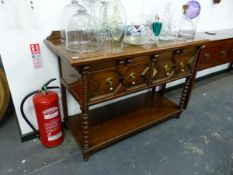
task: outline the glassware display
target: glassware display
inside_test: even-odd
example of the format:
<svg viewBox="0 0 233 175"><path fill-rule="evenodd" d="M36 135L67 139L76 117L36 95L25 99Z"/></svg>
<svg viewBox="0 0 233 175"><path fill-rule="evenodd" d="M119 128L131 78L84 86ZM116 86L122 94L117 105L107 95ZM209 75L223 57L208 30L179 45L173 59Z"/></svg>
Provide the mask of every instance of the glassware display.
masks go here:
<svg viewBox="0 0 233 175"><path fill-rule="evenodd" d="M66 39L65 34L65 29L71 17L75 14L76 14L79 9L85 9L85 7L79 4L80 3L76 0L72 0L70 4L66 5L63 9L61 13L60 19L61 41L64 42L65 42Z"/></svg>
<svg viewBox="0 0 233 175"><path fill-rule="evenodd" d="M121 40L122 35L123 37L125 27L126 25L126 12L124 7L121 3L120 0L116 0L109 2L108 7L109 21L109 25L111 29L112 36L114 41L118 41Z"/></svg>
<svg viewBox="0 0 233 175"><path fill-rule="evenodd" d="M201 8L200 3L194 0L190 0L192 1L188 1L184 6L183 4L183 17L180 26L178 34L179 37L187 39L193 39L195 35L196 31L196 29L198 21Z"/></svg>
<svg viewBox="0 0 233 175"><path fill-rule="evenodd" d="M96 18L97 21L96 11L97 3L96 2L100 1L98 0L82 0L81 2L83 3L86 8L86 9L90 15L94 18Z"/></svg>
<svg viewBox="0 0 233 175"><path fill-rule="evenodd" d="M110 52L112 51L111 47L113 42L113 39L110 24L109 25L108 8L109 2L105 1L101 1L102 5L100 9L99 22L99 39L102 45L102 50L105 52Z"/></svg>
<svg viewBox="0 0 233 175"><path fill-rule="evenodd" d="M162 24L160 21L160 17L157 15L156 15L153 24L152 22L152 26L153 32L155 36L159 36L160 32L161 32Z"/></svg>
<svg viewBox="0 0 233 175"><path fill-rule="evenodd" d="M125 9L121 3L120 0L116 0L112 1L101 1L102 5L100 9L99 22L99 38L103 46L104 51L111 52L119 51L119 49L123 49L120 47L122 47L121 42L124 35L124 32L126 24L126 13Z"/></svg>
<svg viewBox="0 0 233 175"><path fill-rule="evenodd" d="M108 13L108 6L109 2L105 1L101 1L102 5L100 9L99 22L99 33L100 39L101 41L105 41L112 40L111 28L110 27Z"/></svg>
<svg viewBox="0 0 233 175"><path fill-rule="evenodd" d="M128 25L127 26L125 33L124 41L126 44L137 45L145 45L150 43L153 42L153 33L151 23L147 23L146 16L144 15L137 15L139 16L132 17Z"/></svg>
<svg viewBox="0 0 233 175"><path fill-rule="evenodd" d="M85 9L81 8L80 8L75 15L73 15L69 21L65 30L66 38L66 49L70 51L81 53L85 53L94 52L98 50L99 49L99 45L97 41L97 27L96 22L92 17L92 16L87 13Z"/></svg>
<svg viewBox="0 0 233 175"><path fill-rule="evenodd" d="M162 17L162 23L163 23L161 31L159 38L161 40L166 40L164 41L171 40L175 40L177 36L176 26L175 28L174 24L175 22L174 18L175 14L174 13L174 8L173 10L172 5L171 3L167 3L166 7L164 11L164 13Z"/></svg>

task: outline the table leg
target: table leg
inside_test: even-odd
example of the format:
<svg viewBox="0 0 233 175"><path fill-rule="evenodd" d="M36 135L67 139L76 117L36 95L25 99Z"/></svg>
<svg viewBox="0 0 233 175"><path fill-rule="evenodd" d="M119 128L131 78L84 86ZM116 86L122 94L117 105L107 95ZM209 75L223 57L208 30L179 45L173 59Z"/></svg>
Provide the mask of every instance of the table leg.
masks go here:
<svg viewBox="0 0 233 175"><path fill-rule="evenodd" d="M204 46L203 46L199 48L198 48L195 58L194 66L193 71L191 76L186 77L185 86L184 86L180 101L179 108L182 110L186 109L191 96L191 93L193 88L193 84L194 84L197 72L197 68L199 60L198 58L200 54L200 50L204 48ZM179 119L179 114L178 117Z"/></svg>
<svg viewBox="0 0 233 175"><path fill-rule="evenodd" d="M62 104L63 110L64 120L66 121L68 118L68 114L67 101L66 90L65 86L61 83L61 90Z"/></svg>
<svg viewBox="0 0 233 175"><path fill-rule="evenodd" d="M89 113L88 98L88 68L86 67L84 67L82 71L82 75L83 93L83 102L81 107L82 113L82 134L83 140L82 144L83 154L83 158L86 162L89 158L89 118L88 111Z"/></svg>
<svg viewBox="0 0 233 175"><path fill-rule="evenodd" d="M85 161L89 160L89 133L88 128L89 130L88 114L87 112L83 112L82 117L82 126L83 142L83 146L82 144L83 150L83 158Z"/></svg>
<svg viewBox="0 0 233 175"><path fill-rule="evenodd" d="M183 89L180 101L179 108L183 110L184 109L186 109L188 104L189 98L191 94L192 88L190 88L191 81L192 77L190 76L186 78L185 85Z"/></svg>
<svg viewBox="0 0 233 175"><path fill-rule="evenodd" d="M152 93L156 93L156 87L153 87L152 89Z"/></svg>
<svg viewBox="0 0 233 175"><path fill-rule="evenodd" d="M233 70L233 62L231 62L229 66L228 71L229 71Z"/></svg>
<svg viewBox="0 0 233 175"><path fill-rule="evenodd" d="M166 88L167 83L166 85L166 83L162 85L160 91L159 89L159 94L162 95L164 95Z"/></svg>
<svg viewBox="0 0 233 175"><path fill-rule="evenodd" d="M64 83L60 82L61 92L62 103L63 113L65 124L66 122L68 119L68 113L67 100L66 87L62 84ZM59 72L60 80L61 82L62 76L61 61L61 59L62 58L58 57L59 68ZM65 125L66 129L67 129L69 128Z"/></svg>

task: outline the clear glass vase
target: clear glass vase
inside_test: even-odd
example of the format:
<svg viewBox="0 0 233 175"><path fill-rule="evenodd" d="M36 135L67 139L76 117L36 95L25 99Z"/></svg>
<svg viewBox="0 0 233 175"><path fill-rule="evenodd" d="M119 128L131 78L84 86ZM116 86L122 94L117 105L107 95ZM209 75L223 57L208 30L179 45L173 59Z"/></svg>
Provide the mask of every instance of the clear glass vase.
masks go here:
<svg viewBox="0 0 233 175"><path fill-rule="evenodd" d="M65 31L66 35L66 49L70 51L81 53L85 53L94 52L98 50L99 49L99 45L97 41L97 27L96 22L91 15L90 15L83 9L79 9L76 14L71 17Z"/></svg>
<svg viewBox="0 0 233 175"><path fill-rule="evenodd" d="M113 42L113 38L111 29L110 24L109 18L108 9L109 2L105 1L101 1L102 5L100 9L99 22L98 28L99 30L99 40L101 43L102 47L102 51L107 53L112 51L111 47Z"/></svg>
<svg viewBox="0 0 233 175"><path fill-rule="evenodd" d="M175 40L177 37L177 31L175 25L175 17L174 19L175 14L175 10L172 6L172 3L167 3L162 18L162 25L161 32L159 38L161 40L167 41L171 40Z"/></svg>
<svg viewBox="0 0 233 175"><path fill-rule="evenodd" d="M199 18L199 16L201 8L200 3L195 0L190 0L192 1L188 1L184 6L183 4L183 16L180 25L178 35L180 38L189 39L193 39L195 36L197 26Z"/></svg>
<svg viewBox="0 0 233 175"><path fill-rule="evenodd" d="M118 41L122 39L126 25L126 11L124 7L121 3L120 0L114 0L108 4L109 21L109 25L111 29L113 39L115 40L113 41Z"/></svg>
<svg viewBox="0 0 233 175"><path fill-rule="evenodd" d="M102 5L100 9L99 22L99 38L103 46L104 51L107 52L117 52L121 50L122 48L121 42L123 38L126 24L126 13L125 9L121 3L120 0L115 0L113 1L101 1Z"/></svg>
<svg viewBox="0 0 233 175"><path fill-rule="evenodd" d="M70 4L66 5L62 10L60 17L60 25L61 37L61 41L64 42L65 42L66 38L65 33L65 29L67 25L68 24L70 19L73 15L77 13L78 10L83 9L85 10L85 7L80 4L79 3L77 0L72 0Z"/></svg>

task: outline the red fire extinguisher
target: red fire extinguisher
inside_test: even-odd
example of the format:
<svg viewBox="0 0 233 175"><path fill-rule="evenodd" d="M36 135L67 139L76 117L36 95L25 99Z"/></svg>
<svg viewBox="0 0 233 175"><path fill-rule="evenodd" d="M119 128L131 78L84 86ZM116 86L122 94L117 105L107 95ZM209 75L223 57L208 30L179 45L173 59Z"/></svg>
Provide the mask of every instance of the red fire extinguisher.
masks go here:
<svg viewBox="0 0 233 175"><path fill-rule="evenodd" d="M64 137L63 136L61 118L59 110L59 103L58 96L56 92L50 91L47 89L56 89L60 88L56 86L48 87L49 84L56 79L52 79L45 83L40 90L37 90L30 93L22 100L20 107L21 113L24 119L27 123L32 129L36 135L36 136L40 138L42 144L46 147L54 147L62 143ZM25 115L23 108L25 102L31 95L35 95L33 97L33 102L39 128L39 131L35 129L35 128Z"/></svg>

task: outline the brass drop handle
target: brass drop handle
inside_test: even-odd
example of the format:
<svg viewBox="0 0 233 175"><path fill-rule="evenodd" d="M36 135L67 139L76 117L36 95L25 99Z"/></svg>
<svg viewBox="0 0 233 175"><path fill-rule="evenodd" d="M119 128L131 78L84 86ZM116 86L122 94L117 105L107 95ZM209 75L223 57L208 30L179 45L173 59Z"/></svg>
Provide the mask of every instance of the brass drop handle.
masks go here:
<svg viewBox="0 0 233 175"><path fill-rule="evenodd" d="M109 91L113 91L114 90L113 85L113 83L112 78L108 78L106 81L107 84L109 88Z"/></svg>
<svg viewBox="0 0 233 175"><path fill-rule="evenodd" d="M171 75L170 74L170 69L169 65L165 65L164 68L167 76Z"/></svg>
<svg viewBox="0 0 233 175"><path fill-rule="evenodd" d="M135 73L131 73L129 76L129 77L132 81L132 85L135 85L136 84L135 80L136 78L136 74Z"/></svg>
<svg viewBox="0 0 233 175"><path fill-rule="evenodd" d="M180 62L180 71L183 72L185 71L185 66L183 62Z"/></svg>

